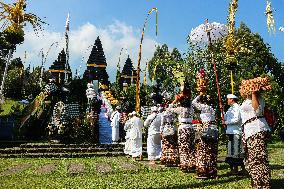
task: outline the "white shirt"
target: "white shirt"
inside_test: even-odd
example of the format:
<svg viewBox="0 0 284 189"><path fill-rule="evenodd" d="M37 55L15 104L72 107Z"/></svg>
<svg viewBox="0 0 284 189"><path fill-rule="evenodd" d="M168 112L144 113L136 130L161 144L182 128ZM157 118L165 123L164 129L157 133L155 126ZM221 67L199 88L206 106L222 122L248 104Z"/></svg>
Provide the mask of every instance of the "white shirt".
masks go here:
<svg viewBox="0 0 284 189"><path fill-rule="evenodd" d="M259 102L259 106L257 110L254 110L253 106L252 108L252 100L250 99L246 99L242 104L240 107L241 109L241 113L242 123L244 123L248 120L254 117L258 116L262 116L264 111L265 103L262 97L261 96L258 100ZM244 125L244 131L245 139L249 138L249 137L254 135L262 131L270 131L270 129L264 117L263 118L259 118L251 122Z"/></svg>
<svg viewBox="0 0 284 189"><path fill-rule="evenodd" d="M227 125L226 134L241 134L242 130L241 125L242 124L240 110L240 106L236 103L233 103L225 114L225 124Z"/></svg>
<svg viewBox="0 0 284 189"><path fill-rule="evenodd" d="M151 113L153 114L150 114L147 118L144 123L144 126L149 126L148 133L148 135L153 135L158 134L160 133L161 121L161 115L156 113Z"/></svg>
<svg viewBox="0 0 284 189"><path fill-rule="evenodd" d="M112 113L111 116L110 121L111 119L111 127L119 127L120 115L121 114L117 111L116 111Z"/></svg>
<svg viewBox="0 0 284 189"><path fill-rule="evenodd" d="M131 118L125 122L124 129L126 132L125 139L129 139L130 137L130 131L132 127L132 125Z"/></svg>
<svg viewBox="0 0 284 189"><path fill-rule="evenodd" d="M143 121L138 117L135 116L130 119L132 127L129 134L130 134L130 139L133 139L142 138L142 135Z"/></svg>
<svg viewBox="0 0 284 189"><path fill-rule="evenodd" d="M168 108L168 110L173 112L177 114L178 114L178 120L180 124L179 128L183 128L184 127L188 128L192 128L192 120L193 114L194 110L193 112L193 107L191 106L189 107L182 107L172 108Z"/></svg>
<svg viewBox="0 0 284 189"><path fill-rule="evenodd" d="M198 96L192 101L192 105L197 108L197 109L201 111L200 116L201 121L204 122L208 122L215 121L215 111L212 107L212 106L205 104L199 102L200 96Z"/></svg>

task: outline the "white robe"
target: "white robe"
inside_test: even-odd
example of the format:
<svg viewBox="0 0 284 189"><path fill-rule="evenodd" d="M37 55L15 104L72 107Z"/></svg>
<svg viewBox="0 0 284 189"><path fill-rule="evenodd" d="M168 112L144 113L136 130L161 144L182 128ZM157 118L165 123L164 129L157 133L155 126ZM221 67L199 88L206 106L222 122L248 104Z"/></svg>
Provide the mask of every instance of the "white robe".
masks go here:
<svg viewBox="0 0 284 189"><path fill-rule="evenodd" d="M162 150L161 145L160 126L161 128L161 115L156 113L153 113L149 115L145 121L144 126L149 126L148 131L147 146L148 160L156 160L160 158Z"/></svg>
<svg viewBox="0 0 284 189"><path fill-rule="evenodd" d="M124 126L124 130L126 131L125 139L125 143L124 152L125 154L130 155L131 151L131 146L130 135L130 131L133 126L132 126L130 118L129 120L127 120Z"/></svg>
<svg viewBox="0 0 284 189"><path fill-rule="evenodd" d="M141 155L142 155L142 135L143 121L138 117L134 116L130 121L131 121L132 127L130 130L129 136L130 138L131 151L130 154L132 157L137 157Z"/></svg>
<svg viewBox="0 0 284 189"><path fill-rule="evenodd" d="M111 116L110 121L111 119L112 135L112 141L114 142L118 142L119 138L119 129L120 113L117 111L116 111L112 113Z"/></svg>

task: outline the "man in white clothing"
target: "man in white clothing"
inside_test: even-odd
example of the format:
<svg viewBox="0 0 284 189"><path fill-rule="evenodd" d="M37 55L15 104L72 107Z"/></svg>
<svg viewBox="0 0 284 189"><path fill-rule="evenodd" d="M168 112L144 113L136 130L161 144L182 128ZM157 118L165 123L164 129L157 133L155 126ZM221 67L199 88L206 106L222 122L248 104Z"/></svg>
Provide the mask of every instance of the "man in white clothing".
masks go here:
<svg viewBox="0 0 284 189"><path fill-rule="evenodd" d="M132 112L132 116L133 116L130 121L132 126L129 135L130 139L129 137L131 147L131 151L130 154L135 161L137 157L140 157L140 160L143 160L142 151L142 136L143 120L138 117L136 111Z"/></svg>
<svg viewBox="0 0 284 189"><path fill-rule="evenodd" d="M162 152L161 145L161 134L160 130L161 124L161 114L158 113L158 108L155 106L151 108L151 112L152 112L147 118L144 123L144 127L148 127L148 131L147 146L148 159L150 162L150 164L155 164L155 160L160 159L161 155L161 150Z"/></svg>
<svg viewBox="0 0 284 189"><path fill-rule="evenodd" d="M118 143L119 139L119 130L120 114L120 110L121 110L120 106L117 106L114 112L112 113L110 118L112 130L112 141L114 144Z"/></svg>
<svg viewBox="0 0 284 189"><path fill-rule="evenodd" d="M228 94L227 97L227 101L230 106L230 107L226 113L225 112L225 117L226 133L228 137L228 143L227 156L225 162L229 164L231 170L228 174L238 174L238 166L241 166L243 171L244 171L244 167L243 160L244 157L242 145L242 137L241 120L240 107L237 102L237 98L236 96L232 94Z"/></svg>
<svg viewBox="0 0 284 189"><path fill-rule="evenodd" d="M124 129L126 133L125 138L125 143L124 152L127 156L128 158L130 157L131 149L130 135L131 127L132 129L131 119L133 115L131 114L133 113L129 113L128 118L124 125Z"/></svg>

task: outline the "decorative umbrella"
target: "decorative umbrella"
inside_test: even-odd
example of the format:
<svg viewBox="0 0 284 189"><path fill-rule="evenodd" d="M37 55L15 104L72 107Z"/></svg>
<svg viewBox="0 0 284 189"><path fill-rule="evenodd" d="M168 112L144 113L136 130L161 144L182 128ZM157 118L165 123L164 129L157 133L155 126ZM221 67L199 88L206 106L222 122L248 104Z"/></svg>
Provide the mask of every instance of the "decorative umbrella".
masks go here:
<svg viewBox="0 0 284 189"><path fill-rule="evenodd" d="M192 29L191 34L190 32L189 37L190 41L194 44L201 45L208 45L212 42L214 42L221 39L222 38L226 35L228 30L227 29L226 25L215 22L211 23L209 23L207 19L205 23L200 25L194 29ZM210 39L209 40L208 35L210 35Z"/></svg>
<svg viewBox="0 0 284 189"><path fill-rule="evenodd" d="M207 18L206 23L200 25L196 28L192 30L189 36L190 41L198 45L208 45L209 49L212 50L212 42L214 42L220 39L226 35L227 31L227 27L223 24L218 23L214 22L213 23L209 23ZM218 75L215 60L213 55L212 58L212 62L216 79L217 92L218 92L219 107L221 112L222 123L224 124L224 117L222 101L220 93L220 91L218 79Z"/></svg>

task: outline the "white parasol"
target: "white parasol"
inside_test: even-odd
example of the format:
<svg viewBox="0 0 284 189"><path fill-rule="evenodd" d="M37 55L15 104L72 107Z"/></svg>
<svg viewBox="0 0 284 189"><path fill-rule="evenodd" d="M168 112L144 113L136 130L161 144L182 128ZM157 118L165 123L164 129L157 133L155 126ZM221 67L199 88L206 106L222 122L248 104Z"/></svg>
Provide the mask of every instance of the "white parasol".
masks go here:
<svg viewBox="0 0 284 189"><path fill-rule="evenodd" d="M216 41L224 37L227 33L227 27L223 24L218 23L214 22L210 24L207 19L205 23L200 25L196 28L192 30L189 36L189 40L193 43L201 47L207 45L209 46L209 50L211 46L212 48L212 42ZM218 78L218 74L216 66L216 63L213 55L211 58L215 75L216 79L216 82L218 97L220 112L221 112L222 124L226 123L225 122L224 119L223 106L220 91Z"/></svg>
<svg viewBox="0 0 284 189"><path fill-rule="evenodd" d="M211 41L213 42L218 40L222 38L226 35L228 30L226 25L215 22L211 23L209 23L207 19L206 22L193 29L189 35L189 39L193 44L204 45L209 45L210 43L208 36L208 32L210 35Z"/></svg>

